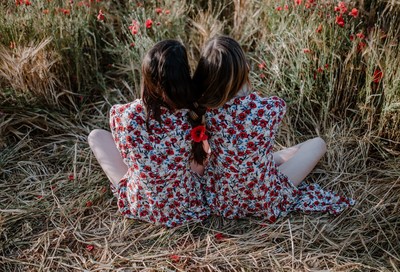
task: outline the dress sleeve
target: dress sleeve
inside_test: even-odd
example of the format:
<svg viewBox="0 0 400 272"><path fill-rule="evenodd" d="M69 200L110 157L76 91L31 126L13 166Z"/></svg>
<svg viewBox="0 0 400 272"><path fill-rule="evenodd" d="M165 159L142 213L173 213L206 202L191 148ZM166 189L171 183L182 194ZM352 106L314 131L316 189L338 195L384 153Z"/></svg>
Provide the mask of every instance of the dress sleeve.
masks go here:
<svg viewBox="0 0 400 272"><path fill-rule="evenodd" d="M265 98L261 100L262 108L265 112L263 118L261 118L267 122L267 127L274 135L278 129L281 122L286 112L286 104L283 99L280 98L276 96L272 96L272 97Z"/></svg>
<svg viewBox="0 0 400 272"><path fill-rule="evenodd" d="M120 105L114 105L110 110L110 120L109 125L110 123L110 128L112 135L114 139L114 141L119 139L116 139L118 127L120 125L117 121L118 117L120 120L120 118L117 113L118 111L118 106Z"/></svg>
<svg viewBox="0 0 400 272"><path fill-rule="evenodd" d="M118 104L111 107L110 112L110 130L116 146L120 153L123 158L126 159L128 155L128 151L126 143L126 134L125 136L126 131L124 123L124 106Z"/></svg>

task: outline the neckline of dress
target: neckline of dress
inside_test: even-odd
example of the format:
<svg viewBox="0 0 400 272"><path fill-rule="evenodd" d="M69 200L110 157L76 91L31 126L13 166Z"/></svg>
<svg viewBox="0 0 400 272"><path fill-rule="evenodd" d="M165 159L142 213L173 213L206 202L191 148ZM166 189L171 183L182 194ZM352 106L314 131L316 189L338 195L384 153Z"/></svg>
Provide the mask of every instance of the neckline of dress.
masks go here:
<svg viewBox="0 0 400 272"><path fill-rule="evenodd" d="M249 96L249 95L255 93L253 94L258 94L254 91L250 91L250 92L244 95L236 96L232 98L224 104L229 104L227 105L233 104L236 99L239 99Z"/></svg>

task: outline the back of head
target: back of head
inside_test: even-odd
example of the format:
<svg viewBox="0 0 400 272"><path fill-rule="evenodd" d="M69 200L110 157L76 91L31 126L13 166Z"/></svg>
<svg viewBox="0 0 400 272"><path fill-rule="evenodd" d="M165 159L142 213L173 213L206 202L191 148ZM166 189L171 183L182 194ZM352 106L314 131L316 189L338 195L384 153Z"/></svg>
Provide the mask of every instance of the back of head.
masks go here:
<svg viewBox="0 0 400 272"><path fill-rule="evenodd" d="M186 50L182 43L175 40L164 40L156 44L148 51L143 60L142 65L142 75L141 94L143 102L147 109L148 114L153 113L157 121L160 120L161 105L162 106L172 110L190 107L194 101L192 87L190 72L190 67L188 61Z"/></svg>
<svg viewBox="0 0 400 272"><path fill-rule="evenodd" d="M225 36L216 36L207 42L201 54L200 59L193 77L193 84L196 89L195 92L198 99L194 105L193 111L192 126L195 127L199 125L206 125L203 117L207 108L217 108L223 105L237 94L244 85L249 82L248 78L249 70L245 55L240 45L232 38ZM200 164L203 164L207 158L207 154L204 150L202 143L193 143L193 156L195 161Z"/></svg>
<svg viewBox="0 0 400 272"><path fill-rule="evenodd" d="M203 50L193 78L194 83L197 89L197 93L201 93L201 97L197 102L207 108L216 108L221 106L236 95L246 82L248 83L249 66L248 66L244 52L238 42L231 38L226 36L216 36L207 42Z"/></svg>

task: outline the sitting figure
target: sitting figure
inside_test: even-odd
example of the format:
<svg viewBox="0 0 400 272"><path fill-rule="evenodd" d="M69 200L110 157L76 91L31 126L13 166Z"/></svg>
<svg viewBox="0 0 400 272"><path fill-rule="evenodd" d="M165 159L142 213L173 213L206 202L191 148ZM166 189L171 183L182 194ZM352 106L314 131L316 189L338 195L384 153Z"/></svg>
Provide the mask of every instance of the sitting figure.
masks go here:
<svg viewBox="0 0 400 272"><path fill-rule="evenodd" d="M337 213L352 204L353 200L339 196L335 193L323 190L316 184L310 185L302 182L315 166L326 151L325 141L318 137L289 148L273 153L275 135L286 111L286 104L281 98L275 97L264 98L255 92L250 92L249 69L244 52L236 41L226 36L218 36L208 41L203 50L193 78L199 98L196 109L200 116L204 114L206 122L206 132L211 151L204 173L206 198L212 213L229 218L240 218L248 216L261 217L273 222L279 217L295 210Z"/></svg>
<svg viewBox="0 0 400 272"><path fill-rule="evenodd" d="M145 56L142 65L141 98L125 105L114 105L110 112L110 120L111 134L103 130L95 130L90 133L88 141L97 159L111 181L114 194L117 198L120 212L127 217L172 227L191 221L201 221L210 214L206 204L200 175L202 170L201 164L194 163L193 158L199 157L195 153L193 136L193 126L199 125L190 118L191 109L197 98L193 92L187 55L185 47L179 42L172 40L165 40L156 44ZM202 139L201 143L206 145L206 139Z"/></svg>

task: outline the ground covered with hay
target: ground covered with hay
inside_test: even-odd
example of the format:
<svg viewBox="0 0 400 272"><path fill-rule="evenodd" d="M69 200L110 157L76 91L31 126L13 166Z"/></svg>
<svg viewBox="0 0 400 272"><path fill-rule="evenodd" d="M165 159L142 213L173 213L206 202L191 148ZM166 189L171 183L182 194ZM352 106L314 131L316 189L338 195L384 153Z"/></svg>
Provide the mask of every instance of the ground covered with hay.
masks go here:
<svg viewBox="0 0 400 272"><path fill-rule="evenodd" d="M400 69L400 20L400 5L395 1L255 1L129 0L66 1L5 0L0 5L0 271L336 271L400 271ZM156 42L166 38L180 39L187 46L193 69L203 42L216 33L224 33L236 38L247 52L252 70L251 76L253 87L266 95L278 95L287 101L288 111L278 139L277 149L317 136L324 138L328 145L328 152L308 179L357 200L356 205L337 216L293 213L270 224L259 219L229 220L213 217L199 223L168 229L137 221L124 219L118 212L106 178L87 145L87 136L93 128L108 128L107 114L112 104L131 101L137 96L140 79L140 63L144 52Z"/></svg>

